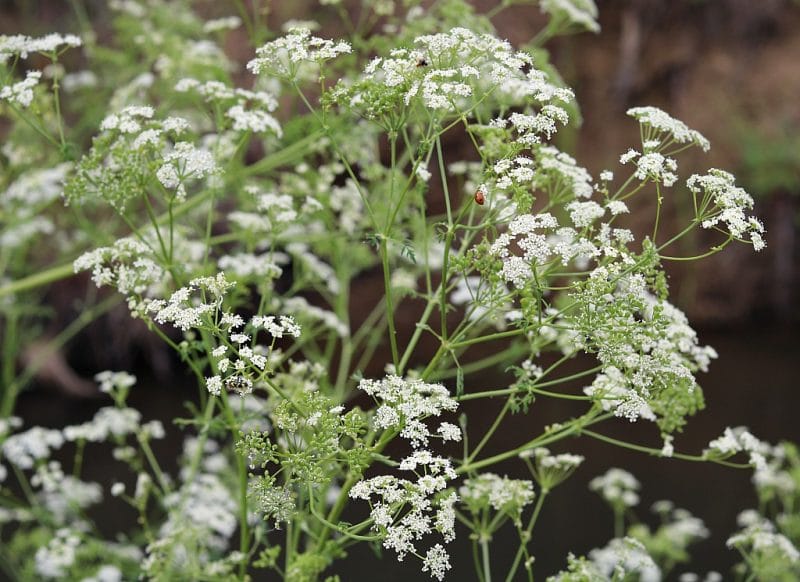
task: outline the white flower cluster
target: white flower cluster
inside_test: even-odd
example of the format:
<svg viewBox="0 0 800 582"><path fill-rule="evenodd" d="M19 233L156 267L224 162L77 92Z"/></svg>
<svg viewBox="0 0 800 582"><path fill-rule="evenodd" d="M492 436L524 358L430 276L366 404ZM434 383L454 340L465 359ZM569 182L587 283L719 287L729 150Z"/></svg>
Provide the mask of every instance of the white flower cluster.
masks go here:
<svg viewBox="0 0 800 582"><path fill-rule="evenodd" d="M632 474L622 469L613 467L607 470L605 474L594 478L590 481L589 486L590 490L597 492L613 507L635 507L639 502L639 497L636 491L640 490L640 483Z"/></svg>
<svg viewBox="0 0 800 582"><path fill-rule="evenodd" d="M157 171L156 176L161 184L167 189L176 191L176 200L181 203L186 197L186 182L191 179L196 180L202 179L219 171L218 167L211 152L203 149L199 149L189 142L179 142L174 145L174 149L163 156L163 163Z"/></svg>
<svg viewBox="0 0 800 582"><path fill-rule="evenodd" d="M283 271L279 263L288 263L288 258L285 254L268 252L258 255L251 253L237 253L229 255L224 255L219 258L217 264L219 269L230 273L237 277L242 278L276 279L280 277Z"/></svg>
<svg viewBox="0 0 800 582"><path fill-rule="evenodd" d="M235 285L226 279L224 273L220 272L215 277L202 277L191 280L188 285L177 290L166 301L161 299L151 300L146 304L146 312L155 313L154 320L161 324L170 323L183 331L204 326L203 316L216 313L219 309L225 294ZM198 292L202 297L195 297Z"/></svg>
<svg viewBox="0 0 800 582"><path fill-rule="evenodd" d="M238 88L233 88L219 81L209 81L203 82L190 78L185 78L176 83L175 90L182 93L191 91L200 95L208 102L217 103L226 108L225 116L233 121L233 130L238 131L251 131L255 133L264 133L268 131L279 137L283 136L280 124L270 113L276 109L278 104L276 98L271 94L264 91L254 91ZM246 108L249 101L255 108Z"/></svg>
<svg viewBox="0 0 800 582"><path fill-rule="evenodd" d="M631 149L620 157L620 163L624 165L636 158L636 169L634 172L634 177L644 182L649 180L661 184L668 188L672 186L678 181L677 168L677 163L674 159L657 152L652 152L641 154L635 150Z"/></svg>
<svg viewBox="0 0 800 582"><path fill-rule="evenodd" d="M639 418L655 422L656 416L645 398L635 390L631 389L627 378L616 366L609 366L596 376L591 386L584 388L584 393L589 396L597 398L605 411L613 410L616 417L625 418L634 423Z"/></svg>
<svg viewBox="0 0 800 582"><path fill-rule="evenodd" d="M798 485L793 476L793 469L791 462L787 463L789 457L785 445L779 444L772 447L765 462L756 470L753 476L753 481L760 494L776 494L780 496L792 496L798 489Z"/></svg>
<svg viewBox="0 0 800 582"><path fill-rule="evenodd" d="M446 571L451 568L447 552L441 544L434 544L427 552L423 560L422 572L430 572L432 577L443 581Z"/></svg>
<svg viewBox="0 0 800 582"><path fill-rule="evenodd" d="M148 120L153 118L154 114L154 109L149 106L130 106L125 108L118 113L111 114L105 117L100 126L100 131L117 131L123 134L135 134L142 131L142 120Z"/></svg>
<svg viewBox="0 0 800 582"><path fill-rule="evenodd" d="M503 263L499 274L503 280L511 283L518 288L522 288L533 279L534 271L554 258L559 258L564 266L574 259L584 263L589 259L603 254L616 258L620 253L616 246L630 241L630 233L623 229L612 229L605 225L600 229L595 241L580 235L573 227L559 227L557 219L552 215L544 212L537 214L519 214L510 223L507 231L499 235L490 247L490 253L502 259ZM576 202L570 205L572 218L576 225L588 226L598 216L606 211L594 202ZM522 251L521 256L515 249Z"/></svg>
<svg viewBox="0 0 800 582"><path fill-rule="evenodd" d="M547 104L542 106L540 111L535 115L512 112L508 120L518 135L516 142L527 147L541 143L543 134L549 140L558 128L557 123L564 125L569 124L569 116L565 109L557 105ZM495 120L492 125L502 125L504 120Z"/></svg>
<svg viewBox="0 0 800 582"><path fill-rule="evenodd" d="M141 415L136 409L128 408L104 407L97 411L92 420L84 423L65 427L63 433L66 441L75 441L104 442L111 436L119 439L142 430L152 438L163 438L165 434L163 426L160 421L156 420L141 425Z"/></svg>
<svg viewBox="0 0 800 582"><path fill-rule="evenodd" d="M588 555L602 575L604 580L618 579L622 580L629 577L640 582L661 582L662 578L660 570L641 542L630 537L612 539L604 548L594 549Z"/></svg>
<svg viewBox="0 0 800 582"><path fill-rule="evenodd" d="M562 196L565 191L569 197L582 198L587 199L592 196L593 191L592 178L586 169L578 165L574 158L552 146L545 146L538 149L537 156L541 171L549 177L548 183L560 184L560 190L552 192L551 195Z"/></svg>
<svg viewBox="0 0 800 582"><path fill-rule="evenodd" d="M237 515L238 503L236 499L220 477L212 473L201 473L179 490L165 496L163 504L170 513L160 532L162 538L174 533L179 535L188 529L203 535L204 544L222 551L227 548L229 539L237 529L238 521Z"/></svg>
<svg viewBox="0 0 800 582"><path fill-rule="evenodd" d="M506 476L501 477L493 473L483 473L473 478L467 479L459 489L459 493L464 504L473 514L478 515L484 510L489 508L510 518L516 525L520 525L521 514L524 508L532 502L535 496L532 482L527 480L510 479Z"/></svg>
<svg viewBox="0 0 800 582"><path fill-rule="evenodd" d="M510 222L508 231L499 235L490 248L491 253L503 259L501 274L504 280L512 283L519 288L524 286L532 277L533 273L532 269L538 264L546 263L551 257L553 250L545 234L538 233L537 230L552 230L558 227L558 223L555 217L548 213L542 213L537 215L527 214L519 215ZM523 252L522 256L514 255L509 248L512 244L516 244Z"/></svg>
<svg viewBox="0 0 800 582"><path fill-rule="evenodd" d="M431 434L423 420L431 416L438 416L445 411L454 411L457 407L457 403L450 395L448 390L440 384L430 384L418 379L405 379L391 374L380 380L362 379L357 387L371 396L380 403L373 420L374 425L380 429L400 429L400 436L410 441L413 447L427 446ZM437 432L448 440L461 440L460 430L454 431L454 424L444 423Z"/></svg>
<svg viewBox="0 0 800 582"><path fill-rule="evenodd" d="M0 247L9 250L20 247L29 241L35 240L43 235L52 235L55 230L55 226L51 220L43 216L32 216L20 217L12 223L3 225L3 230L0 234Z"/></svg>
<svg viewBox="0 0 800 582"><path fill-rule="evenodd" d="M223 313L220 324L227 328L229 333L228 342L235 357L229 357L227 353L230 347L221 344L210 353L220 374L206 378L206 386L211 395L220 396L223 387L236 392L242 397L253 391L254 379L265 372L270 364L269 355L272 351L269 347L255 343L255 335L261 330L265 330L272 338L273 347L275 340L286 336L299 337L302 329L291 316L282 315L276 316L253 316L247 324L253 332L253 337L238 330L246 324L242 316Z"/></svg>
<svg viewBox="0 0 800 582"><path fill-rule="evenodd" d="M737 548L752 555L762 556L762 559L776 553L793 564L800 562L800 552L792 542L784 535L776 532L776 528L774 524L754 510L746 510L738 516L737 521L742 530L728 539L725 544L730 548Z"/></svg>
<svg viewBox="0 0 800 582"><path fill-rule="evenodd" d="M247 68L254 74L269 74L285 80L292 80L298 77L302 63L315 63L320 65L325 61L333 59L343 54L349 54L352 50L350 44L344 41L337 42L312 36L310 30L303 28L296 28L289 31L287 35L266 44L256 50L256 58L247 63Z"/></svg>
<svg viewBox="0 0 800 582"><path fill-rule="evenodd" d="M770 445L754 436L745 427L738 427L733 429L729 427L724 430L723 435L709 442L708 449L704 452L705 456L726 458L740 452L749 453L749 461L756 471L756 475L768 469L767 458L772 452Z"/></svg>
<svg viewBox="0 0 800 582"><path fill-rule="evenodd" d="M95 375L94 379L99 383L101 392L108 394L112 394L118 392L126 392L137 383L137 377L124 371L116 372L106 370Z"/></svg>
<svg viewBox="0 0 800 582"><path fill-rule="evenodd" d="M242 25L242 20L237 16L228 16L206 21L203 25L203 31L206 33L213 33L228 30L234 30Z"/></svg>
<svg viewBox="0 0 800 582"><path fill-rule="evenodd" d="M492 168L494 173L497 177L494 187L499 190L505 191L513 187L519 187L524 188L529 186L536 176L533 166L534 163L532 159L523 156L519 156L513 159L504 159L495 163Z"/></svg>
<svg viewBox="0 0 800 582"><path fill-rule="evenodd" d="M421 93L422 101L428 109L437 110L454 110L459 108L457 102L462 98L470 97L474 92L469 82L470 78L478 78L480 74L478 70L471 66L464 66L459 69L432 70L426 74L423 80L413 83L405 95L405 102L407 106L416 95Z"/></svg>
<svg viewBox="0 0 800 582"><path fill-rule="evenodd" d="M184 564L195 560L202 566L214 566L212 555L222 552L228 553L229 542L238 525L238 506L237 495L231 490L229 478L230 464L216 441L207 439L202 451L198 450L200 439L190 437L185 440L180 478L185 481L182 485L164 496L163 504L167 512L166 520L157 532L157 538L146 547L147 556L141 563L142 571L152 576L153 570L165 562ZM142 473L136 485L135 499L140 499L152 485L148 474ZM200 470L190 481L186 481L191 474L190 463L199 453L201 461Z"/></svg>
<svg viewBox="0 0 800 582"><path fill-rule="evenodd" d="M707 369L710 360L716 357L716 352L710 347L698 345L696 334L681 311L664 300L657 299L649 292L645 277L638 273L627 274L625 261L594 269L580 292L574 295L578 309L558 324L573 332L568 339L572 349L593 349L603 366L603 371L584 392L598 400L605 410L614 410L615 415L634 421L638 418L662 422L666 432L670 432L682 422L677 403L682 401L683 416L694 410L700 395L693 372ZM660 400L663 396L671 403L666 407Z"/></svg>
<svg viewBox="0 0 800 582"><path fill-rule="evenodd" d="M312 252L307 244L302 242L292 242L286 246L287 252L303 267L305 274L323 283L329 292L335 296L340 292L340 284L335 272L331 265L321 259L313 252Z"/></svg>
<svg viewBox="0 0 800 582"><path fill-rule="evenodd" d="M489 34L478 34L464 28L454 28L447 32L417 37L414 42L418 49L393 49L387 57L376 57L367 65L361 78L351 87L340 86L336 92L337 98L354 108L361 110L366 118L375 118L392 114L393 106L409 106L418 101L427 109L445 113L467 108L476 100L493 92L516 101L535 100L545 105L553 101L570 101L573 96L571 91L559 88L550 83L543 72L534 68L530 55L514 51L510 44ZM555 107L534 116L519 119L521 131L532 141L534 129L541 133L552 133L555 129L554 120L564 121L565 115ZM530 67L527 74L522 71Z"/></svg>
<svg viewBox="0 0 800 582"><path fill-rule="evenodd" d="M0 63L5 63L11 56L18 55L22 58L27 58L30 53L37 53L50 54L56 52L60 52L68 48L81 46L82 42L78 36L72 34L62 35L58 33L52 33L41 37L35 38L24 35L0 36Z"/></svg>
<svg viewBox="0 0 800 582"><path fill-rule="evenodd" d="M365 220L364 201L359 193L358 187L353 180L349 179L342 186L332 185L329 206L334 212L338 213L339 223L338 228L344 232L350 235L354 234L360 224Z"/></svg>
<svg viewBox="0 0 800 582"><path fill-rule="evenodd" d="M269 216L273 224L290 223L295 221L299 214L295 208L294 199L291 195L285 194L279 194L272 192L261 193L255 187L247 187L246 190L257 198L257 206L258 210Z"/></svg>
<svg viewBox="0 0 800 582"><path fill-rule="evenodd" d="M63 163L51 168L32 169L22 174L0 194L0 214L3 214L3 226L0 233L0 247L10 250L21 246L44 235L51 235L56 230L52 220L42 213L41 209L60 196L65 178L71 167L72 163Z"/></svg>
<svg viewBox="0 0 800 582"><path fill-rule="evenodd" d="M11 85L7 85L0 89L0 100L4 100L13 105L23 108L27 108L32 102L34 95L33 90L40 80L42 73L39 71L27 71L25 79Z"/></svg>
<svg viewBox="0 0 800 582"><path fill-rule="evenodd" d="M47 429L37 426L10 436L3 442L2 447L3 454L7 460L21 469L32 469L37 461L47 459L53 450L60 449L64 442L64 437L61 431L53 429Z"/></svg>
<svg viewBox="0 0 800 582"><path fill-rule="evenodd" d="M254 316L251 320L251 325L257 329L264 329L268 333L275 338L282 338L285 336L299 337L301 333L301 329L292 316L282 315L278 316Z"/></svg>
<svg viewBox="0 0 800 582"><path fill-rule="evenodd" d="M735 177L730 173L717 169L710 169L708 174L702 176L693 174L687 181L687 186L695 195L703 193L704 199L700 207L706 207L709 197L713 207L709 214L702 223L702 228L719 228L722 223L732 236L741 239L749 237L755 251L761 250L767 246L763 238L764 230L763 224L755 217L746 215L746 211L752 209L754 203L752 197L743 189L735 185Z"/></svg>
<svg viewBox="0 0 800 582"><path fill-rule="evenodd" d="M421 93L424 105L430 109L452 110L457 108L457 97L468 97L474 94L473 85L486 75L494 85L501 85L507 80L520 77L519 71L523 66L532 64L530 57L522 53L515 53L509 44L487 34L479 35L465 28L454 28L448 32L418 37L415 42L421 49L407 53L398 52L397 56L406 58L404 65L405 73L411 72L411 67L425 70L422 79L413 81L405 94L406 105L417 93ZM395 56L391 66L400 64Z"/></svg>
<svg viewBox="0 0 800 582"><path fill-rule="evenodd" d="M414 544L425 535L437 530L448 543L455 538L455 513L454 506L458 499L456 493L440 494L456 476L449 460L425 450L416 450L400 462L399 470L412 472L417 476L415 481L384 475L360 481L348 492L351 498L370 501L373 529L383 535L383 546L395 550L400 561L409 553L420 555ZM429 384L417 379L404 379L394 375L387 375L383 380L362 379L358 387L381 403L373 420L375 427L385 429L400 429L400 436L408 440L415 449L428 443L431 434L423 419L456 409L457 404L442 385ZM423 570L440 580L450 567L448 554L439 543L430 548L423 559ZM437 431L443 440L461 440L461 431L456 425L442 422ZM380 501L372 502L372 497L378 497Z"/></svg>
<svg viewBox="0 0 800 582"><path fill-rule="evenodd" d="M104 285L115 286L123 295L134 294L141 295L146 293L154 286L163 282L165 272L152 257L152 252L149 246L138 240L126 237L119 239L110 247L101 247L85 253L75 260L73 265L75 273L86 270L92 270L92 281L99 287Z"/></svg>
<svg viewBox="0 0 800 582"><path fill-rule="evenodd" d="M121 570L117 566L109 564L104 564L98 568L97 572L93 576L82 579L81 582L123 582L123 575Z"/></svg>
<svg viewBox="0 0 800 582"><path fill-rule="evenodd" d="M566 209L570 214L570 218L576 228L581 229L589 227L596 221L604 216L606 210L601 205L593 201L573 201L566 205Z"/></svg>
<svg viewBox="0 0 800 582"><path fill-rule="evenodd" d="M162 120L153 119L155 112L151 106L128 106L116 113L110 114L101 122L100 130L107 132L118 132L122 141L116 143L123 143L126 150L130 149L134 152L140 152L148 148L152 149L160 155L162 150L165 146L164 140L165 132L178 137L189 129L189 121L180 117L168 117Z"/></svg>
<svg viewBox="0 0 800 582"><path fill-rule="evenodd" d="M518 455L524 459L533 458L533 465L529 465L534 478L544 491L548 491L568 478L585 460L583 456L567 453L553 455L546 447L538 447L534 449L524 451Z"/></svg>
<svg viewBox="0 0 800 582"><path fill-rule="evenodd" d="M71 523L76 525L83 520L82 510L98 503L103 500L102 488L99 484L91 482L85 482L72 475L65 475L60 464L55 460L37 467L36 473L31 477L30 485L41 490L36 493L42 504L48 511L55 522L61 524Z"/></svg>
<svg viewBox="0 0 800 582"><path fill-rule="evenodd" d="M688 510L674 507L673 503L666 500L654 502L652 508L665 521L658 531L658 535L663 537L676 547L684 548L694 542L709 537L709 531L701 519L692 515Z"/></svg>
<svg viewBox="0 0 800 582"><path fill-rule="evenodd" d="M436 495L447 487L448 480L455 479L456 475L448 460L434 455L427 451L416 451L413 455L403 460L399 470L415 472L417 479L413 481L385 475L357 482L349 492L350 498L368 500L371 505L370 515L373 521L372 529L383 536L383 546L396 552L399 562L409 553L420 555L415 544L425 536L437 531L447 543L455 539L455 505L459 498L455 493ZM449 557L441 544L436 544L428 550L423 561L423 571L429 571L433 577L442 580L446 571L450 568Z"/></svg>
<svg viewBox="0 0 800 582"><path fill-rule="evenodd" d="M31 209L50 203L61 195L64 181L73 164L67 163L62 163L50 168L39 168L24 173L11 183L0 197L0 205L5 211L14 208L18 211L25 208Z"/></svg>
<svg viewBox="0 0 800 582"><path fill-rule="evenodd" d="M55 532L55 536L46 545L39 548L35 554L35 572L44 579L63 579L67 574L67 570L75 562L77 550L80 544L80 538L78 534L67 528L63 528Z"/></svg>
<svg viewBox="0 0 800 582"><path fill-rule="evenodd" d="M539 0L540 10L544 13L550 14L552 18L560 21L564 21L570 25L593 32L600 32L600 27L597 21L598 13L594 0Z"/></svg>
<svg viewBox="0 0 800 582"><path fill-rule="evenodd" d="M686 124L672 117L657 107L648 106L632 108L627 111L628 115L636 119L647 128L652 129L654 133L645 133L648 140L657 139L661 148L675 142L681 144L693 143L707 152L710 148L710 143L704 136L695 130L690 129Z"/></svg>
<svg viewBox="0 0 800 582"><path fill-rule="evenodd" d="M305 298L298 296L285 299L281 302L282 306L282 310L296 318L300 318L304 320L318 321L326 328L334 331L341 337L348 337L350 333L348 325L344 322L333 312L311 304Z"/></svg>

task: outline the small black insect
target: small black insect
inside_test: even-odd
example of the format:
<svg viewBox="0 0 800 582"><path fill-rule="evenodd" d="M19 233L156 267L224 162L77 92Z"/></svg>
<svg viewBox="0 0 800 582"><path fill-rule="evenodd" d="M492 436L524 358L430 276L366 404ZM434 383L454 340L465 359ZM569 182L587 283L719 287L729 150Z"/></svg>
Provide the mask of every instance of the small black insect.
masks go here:
<svg viewBox="0 0 800 582"><path fill-rule="evenodd" d="M252 381L245 377L236 375L226 378L225 383L227 389L235 391L241 394L249 392L252 387Z"/></svg>

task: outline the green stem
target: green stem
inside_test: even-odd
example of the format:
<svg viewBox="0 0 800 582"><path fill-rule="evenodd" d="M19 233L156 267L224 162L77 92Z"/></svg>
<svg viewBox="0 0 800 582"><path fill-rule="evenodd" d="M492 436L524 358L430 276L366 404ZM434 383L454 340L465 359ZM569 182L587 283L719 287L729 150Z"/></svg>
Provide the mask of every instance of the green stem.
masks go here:
<svg viewBox="0 0 800 582"><path fill-rule="evenodd" d="M58 74L53 75L53 87L55 111L59 137L62 148L66 143L64 132L64 127L60 101L60 94L59 87L60 89ZM52 59L53 64L56 65L58 60L55 54Z"/></svg>
<svg viewBox="0 0 800 582"><path fill-rule="evenodd" d="M40 287L65 278L74 274L73 262L70 263L52 267L44 271L41 271L27 277L13 281L1 287L0 288L0 297L21 292Z"/></svg>
<svg viewBox="0 0 800 582"><path fill-rule="evenodd" d="M485 582L480 560L478 543L477 539L472 539L472 547L473 565L479 582Z"/></svg>
<svg viewBox="0 0 800 582"><path fill-rule="evenodd" d="M387 239L382 235L380 243L380 251L384 280L386 311L393 364L397 370L400 362L395 325L395 318L391 284L391 277L388 256Z"/></svg>
<svg viewBox="0 0 800 582"><path fill-rule="evenodd" d="M529 352L529 348L519 344L515 344L506 349L486 357L471 361L461 366L461 370L465 377L470 374L501 364L506 364L511 361L516 361L521 356ZM438 372L429 376L430 380L437 380L455 377L458 372L458 368L450 368ZM464 395L455 398L460 400Z"/></svg>
<svg viewBox="0 0 800 582"><path fill-rule="evenodd" d="M250 537L249 530L247 497L248 475L248 469L244 459L241 455L236 455L237 472L239 481L239 510L240 552L245 555L248 555ZM221 393L222 411L229 425L229 429L235 439L239 431L239 427L234 416L233 411L228 400L227 392L224 389ZM239 569L239 575L240 579L245 580L247 563L243 560Z"/></svg>
<svg viewBox="0 0 800 582"><path fill-rule="evenodd" d="M16 115L18 119L20 119L37 133L53 145L57 147L62 145L41 126L37 124L12 103L7 101L6 104Z"/></svg>
<svg viewBox="0 0 800 582"><path fill-rule="evenodd" d="M13 410L16 397L17 389L12 387L16 371L15 364L19 350L18 327L19 315L12 310L5 319L5 332L3 335L3 347L2 361L3 367L0 373L2 376L2 384L5 388L2 395L2 405L0 412L2 418L7 418Z"/></svg>
<svg viewBox="0 0 800 582"><path fill-rule="evenodd" d="M481 548L483 568L483 577L486 582L491 582L491 569L490 564L489 543L489 539L483 534L481 534L480 544Z"/></svg>
<svg viewBox="0 0 800 582"><path fill-rule="evenodd" d="M435 141L436 147L437 157L446 208L447 218L447 232L445 236L444 247L444 253L440 286L440 306L441 328L441 336L443 344L447 342L448 333L447 326L447 285L448 277L450 248L452 244L454 236L454 224L450 200L450 195L447 183L446 174L440 136L437 136Z"/></svg>
<svg viewBox="0 0 800 582"><path fill-rule="evenodd" d="M592 438L627 449L639 452L647 453L654 456L663 456L661 450L656 448L631 443L610 437L588 430L583 430L582 433ZM744 469L752 467L748 464L731 462L720 459L708 458L701 455L691 455L680 453L673 453L670 458L674 458L687 461L698 462L711 462L730 467Z"/></svg>
<svg viewBox="0 0 800 582"><path fill-rule="evenodd" d="M549 491L545 489L542 489L538 498L532 515L524 531L521 536L521 543L508 574L506 578L506 582L513 582L514 577L518 568L523 555L527 553L527 543L530 541L532 533L545 499Z"/></svg>
<svg viewBox="0 0 800 582"><path fill-rule="evenodd" d="M317 511L314 507L314 501L313 503L314 494L309 485L308 491L309 499L309 507L313 516L326 526L349 538L360 541L377 541L383 538L377 535L371 536L365 536L352 533L336 524L329 521L319 513Z"/></svg>
<svg viewBox="0 0 800 582"><path fill-rule="evenodd" d="M450 343L450 347L454 348L459 348L506 338L519 336L524 334L525 330L521 328L516 328L516 329L500 332L456 342Z"/></svg>
<svg viewBox="0 0 800 582"><path fill-rule="evenodd" d="M436 300L432 297L429 298L425 308L417 324L410 340L407 344L399 364L397 371L398 375L402 376L403 372L408 364L410 358L422 334L424 327L431 315L436 304Z"/></svg>
<svg viewBox="0 0 800 582"><path fill-rule="evenodd" d="M619 508L615 507L614 510L614 534L615 538L620 538L624 537L625 528L624 519L624 511Z"/></svg>
<svg viewBox="0 0 800 582"><path fill-rule="evenodd" d="M500 412L495 419L493 423L482 439L467 458L466 461L467 464L471 462L488 442L501 423L508 411L509 411L512 399L508 398Z"/></svg>
<svg viewBox="0 0 800 582"><path fill-rule="evenodd" d="M154 473L161 489L164 494L167 494L170 490L170 486L150 446L148 441L137 434L137 439L147 461Z"/></svg>
<svg viewBox="0 0 800 582"><path fill-rule="evenodd" d="M612 416L611 413L600 414L596 409L592 409L581 417L572 421L569 425L559 430L541 435L514 449L480 460L464 464L456 469L457 474L469 473L516 456L523 451L539 446L543 446L561 440L570 436L578 435L585 431L584 427L603 421Z"/></svg>
<svg viewBox="0 0 800 582"><path fill-rule="evenodd" d="M652 240L653 244L656 244L656 238L657 236L660 218L663 200L660 190L660 184L656 181L657 204L656 213L653 230L652 236Z"/></svg>
<svg viewBox="0 0 800 582"><path fill-rule="evenodd" d="M588 370L546 382L537 382L532 385L526 386L512 387L504 389L472 393L457 396L456 400L463 401L484 398L508 395L520 392L531 391L558 398L574 400L587 400L591 399L585 396L557 393L541 390L541 387L559 384L590 375L598 372L601 368L599 365Z"/></svg>

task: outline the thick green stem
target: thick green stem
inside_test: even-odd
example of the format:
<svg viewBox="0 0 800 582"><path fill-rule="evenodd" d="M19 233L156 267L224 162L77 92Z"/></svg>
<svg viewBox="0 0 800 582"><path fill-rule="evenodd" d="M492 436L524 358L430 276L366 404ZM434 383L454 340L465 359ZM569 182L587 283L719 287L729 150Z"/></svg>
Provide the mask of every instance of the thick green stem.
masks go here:
<svg viewBox="0 0 800 582"><path fill-rule="evenodd" d="M483 572L483 577L486 582L491 582L491 567L490 563L489 542L490 541L485 535L481 534L480 542L482 558Z"/></svg>

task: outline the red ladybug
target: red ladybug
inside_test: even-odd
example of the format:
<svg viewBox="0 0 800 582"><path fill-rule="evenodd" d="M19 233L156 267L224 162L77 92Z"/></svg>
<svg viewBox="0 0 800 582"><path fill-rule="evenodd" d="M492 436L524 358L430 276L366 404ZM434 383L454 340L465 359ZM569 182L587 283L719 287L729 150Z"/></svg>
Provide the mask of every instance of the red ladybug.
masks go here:
<svg viewBox="0 0 800 582"><path fill-rule="evenodd" d="M483 191L479 189L475 192L474 199L477 204L482 205L485 203L485 195Z"/></svg>

